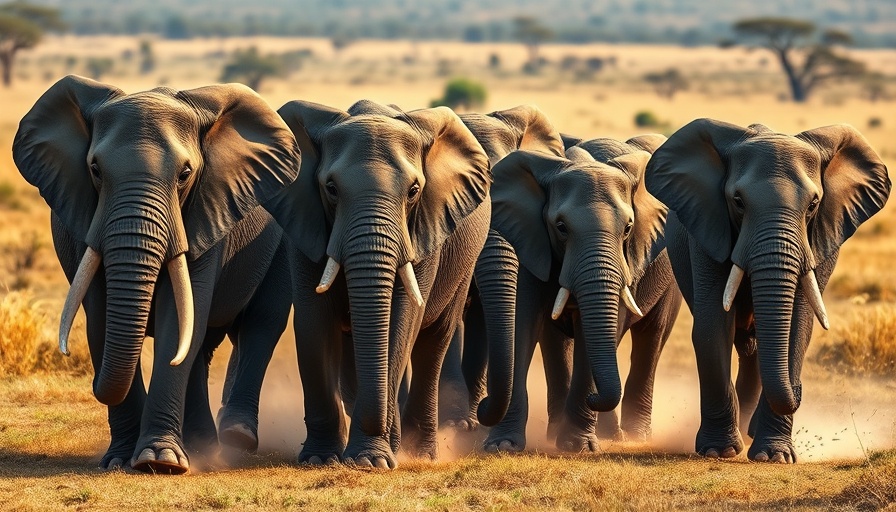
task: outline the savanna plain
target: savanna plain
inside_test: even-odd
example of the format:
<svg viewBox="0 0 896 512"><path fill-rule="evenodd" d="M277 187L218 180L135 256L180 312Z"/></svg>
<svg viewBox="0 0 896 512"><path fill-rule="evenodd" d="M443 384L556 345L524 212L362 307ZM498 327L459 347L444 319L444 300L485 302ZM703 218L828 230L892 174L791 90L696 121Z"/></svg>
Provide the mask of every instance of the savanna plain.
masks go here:
<svg viewBox="0 0 896 512"><path fill-rule="evenodd" d="M545 63L536 74L520 72L527 55L523 45L361 41L337 50L325 39L236 38L154 42L155 68L141 73L137 59L139 37L53 37L20 59L12 88L0 89L0 510L210 510L340 509L345 510L473 510L860 509L896 508L896 208L893 201L846 242L825 296L833 327L827 333L817 326L803 373L804 396L794 422L798 465L749 463L744 454L727 461L702 459L692 452L699 416L697 377L690 337L691 315L684 307L660 361L654 400L653 439L647 444L603 442L597 454L559 455L547 439L543 375L536 361L529 374L530 412L527 452L519 455L483 455L478 449L485 434L441 430L440 462L402 460L394 473L342 467L311 469L294 464L304 436L302 397L291 328L284 334L268 372L262 394L259 455L197 457L188 476L166 477L94 469L109 440L104 407L92 397L83 316L76 321L73 356L65 359L56 348L57 319L68 288L52 247L48 206L17 172L9 152L19 119L55 80L67 73L88 74L84 64L91 57L112 59L114 66L101 79L131 92L164 85L182 90L218 81L230 53L255 45L262 54L294 55L288 73L262 81L258 92L276 109L290 99L305 99L345 109L362 97L411 109L428 106L451 78L461 76L483 83L487 92L483 112L536 103L561 131L583 137L628 137L647 132L669 133L696 117L711 117L743 125L760 122L787 134L832 123L849 123L861 130L892 170L896 161L896 100L869 100L858 83L837 84L821 89L804 105L787 102L785 82L773 57L762 50L603 45L545 45L540 51ZM671 99L661 98L641 76L671 67L679 69L690 85ZM851 55L887 76L896 75L896 50L854 50ZM225 341L213 361L212 397L220 396L230 346ZM641 111L652 112L655 126L637 127L633 119ZM625 376L630 343L626 338L619 350L620 368ZM593 56L603 60L599 70L584 64Z"/></svg>

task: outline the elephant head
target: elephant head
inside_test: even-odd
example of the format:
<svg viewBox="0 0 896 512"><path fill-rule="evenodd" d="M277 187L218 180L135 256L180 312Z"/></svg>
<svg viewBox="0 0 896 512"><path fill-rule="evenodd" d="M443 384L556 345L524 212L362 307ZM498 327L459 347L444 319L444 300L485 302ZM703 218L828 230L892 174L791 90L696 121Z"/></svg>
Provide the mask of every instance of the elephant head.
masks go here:
<svg viewBox="0 0 896 512"><path fill-rule="evenodd" d="M113 406L124 399L134 376L146 330L155 284L163 265L167 265L178 309L180 343L170 364L177 365L187 356L193 332L194 307L188 265L221 239L241 218L296 178L300 158L298 147L287 126L259 96L243 85L218 85L183 91L161 88L129 95L112 86L75 76L67 76L49 88L22 120L13 144L13 158L24 178L38 189L60 222L74 238L87 245L64 306L60 328L60 349L67 354L67 338L76 312L102 262L107 290L106 338L102 360L94 386L94 394L102 402Z"/></svg>
<svg viewBox="0 0 896 512"><path fill-rule="evenodd" d="M616 360L620 301L636 315L641 315L629 288L645 271L660 239L666 212L665 207L646 192L641 178L650 154L622 143L617 143L621 152L601 163L580 147L571 147L563 158L527 151L514 152L494 166L493 205L492 228L500 233L513 245L521 264L539 279L546 282L553 275L558 275L560 288L552 314L555 319L561 315L568 299L572 293L577 300L588 361L599 392L588 397L589 408L600 411L613 410L621 398L621 386Z"/></svg>
<svg viewBox="0 0 896 512"><path fill-rule="evenodd" d="M354 414L366 435L383 435L387 428L387 400L394 395L389 389L388 343L399 335L400 326L389 325L397 273L411 299L409 307L423 308L425 299L416 280L414 265L435 255L457 226L487 199L490 181L488 160L479 143L452 110L442 107L405 113L367 101L357 103L347 112L308 102L292 100L278 111L293 131L303 152L301 177L266 205L302 253L313 262L328 260L316 292L325 293L343 267L347 287L359 387Z"/></svg>
<svg viewBox="0 0 896 512"><path fill-rule="evenodd" d="M884 206L891 186L886 167L861 134L848 125L835 125L806 131L794 136L776 133L759 124L746 128L709 119L698 119L683 127L656 151L647 169L647 189L674 211L692 238L715 261L732 266L720 308L729 311L745 274L749 276L763 390L774 412L784 415L794 413L800 402L799 384L790 379L797 362L789 359L792 323L792 314L798 286L824 329L829 325L815 273L816 263L836 258L841 244L864 222Z"/></svg>

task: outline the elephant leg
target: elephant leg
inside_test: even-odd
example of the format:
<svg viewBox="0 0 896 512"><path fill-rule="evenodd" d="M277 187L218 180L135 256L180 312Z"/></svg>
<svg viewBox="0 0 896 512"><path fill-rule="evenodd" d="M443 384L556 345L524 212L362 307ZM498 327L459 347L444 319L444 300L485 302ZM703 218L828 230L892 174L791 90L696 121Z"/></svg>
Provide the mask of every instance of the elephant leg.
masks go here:
<svg viewBox="0 0 896 512"><path fill-rule="evenodd" d="M282 252L275 256L274 262L282 262L272 267L243 312L238 326L235 350L239 353L237 369L228 399L219 415L220 440L222 444L255 454L258 447L258 420L260 396L265 373L281 336L287 325L291 302L291 288L289 280L289 269L282 263L285 258Z"/></svg>
<svg viewBox="0 0 896 512"><path fill-rule="evenodd" d="M597 390L585 351L584 335L581 330L581 323L577 317L575 323L575 337L573 344L572 369L568 394L565 401L562 419L557 427L556 445L559 450L570 452L594 452L600 450L595 429L597 415L588 407L586 398ZM618 431L618 422L614 421L614 427Z"/></svg>
<svg viewBox="0 0 896 512"><path fill-rule="evenodd" d="M470 276L458 290L453 299L435 322L420 331L411 353L411 366L413 373L407 404L401 416L401 431L404 444L414 456L436 460L438 455L437 431L439 391L438 387L443 361L452 338L457 331L463 314L464 302L469 286Z"/></svg>
<svg viewBox="0 0 896 512"><path fill-rule="evenodd" d="M761 384L755 338L748 331L738 328L735 332L735 339L734 343L738 356L738 371L736 381L736 390L739 406L739 427L742 436L748 433L752 438L754 433L750 431L749 424L757 408L760 397Z"/></svg>
<svg viewBox="0 0 896 512"><path fill-rule="evenodd" d="M468 394L462 370L462 360L465 342L465 327L464 322L460 322L450 341L443 363L439 383L439 422L449 427L457 427L466 431L466 422L469 409Z"/></svg>
<svg viewBox="0 0 896 512"><path fill-rule="evenodd" d="M169 363L175 354L179 337L178 317L171 283L166 271L162 273L156 285L155 345L153 371L141 422L141 433L134 452L131 464L135 469L146 472L172 474L180 474L189 470L189 462L181 435L182 430L187 389L194 362L204 348L197 340L204 340L218 262L213 254L208 257L197 261L190 271L194 300L194 328L191 347L187 356L180 365L172 367Z"/></svg>
<svg viewBox="0 0 896 512"><path fill-rule="evenodd" d="M464 339L462 365L464 380L467 387L469 408L468 413L469 425L471 429L478 425L477 412L479 404L486 395L487 387L488 343L486 332L485 319L478 290L474 290L464 318Z"/></svg>
<svg viewBox="0 0 896 512"><path fill-rule="evenodd" d="M566 420L566 406L572 383L572 377L574 370L574 341L550 323L545 323L539 342L540 344L547 391L547 407L548 419L547 434L549 439L555 439Z"/></svg>
<svg viewBox="0 0 896 512"><path fill-rule="evenodd" d="M350 332L343 332L341 340L342 344L342 353L340 364L339 384L342 401L346 412L350 418L353 413L355 403L357 395L357 376L352 337Z"/></svg>
<svg viewBox="0 0 896 512"><path fill-rule="evenodd" d="M213 352L220 344L226 334L226 329L210 329L206 334L201 350L193 364L190 374L186 390L183 424L182 432L184 444L191 453L205 456L209 456L218 450L218 437L214 419L211 414L208 390L208 376Z"/></svg>
<svg viewBox="0 0 896 512"><path fill-rule="evenodd" d="M108 420L111 438L109 447L100 462L100 469L114 469L123 467L132 455L140 434L140 423L146 397L146 393L142 375L141 365L138 361L131 386L123 402L117 405L108 407ZM83 304L87 318L86 326L87 340L95 375L94 384L99 372L102 362L105 339L106 311L105 284L102 279L95 278L89 288Z"/></svg>
<svg viewBox="0 0 896 512"><path fill-rule="evenodd" d="M652 402L657 364L666 342L670 335L682 301L682 297L676 288L666 292L646 316L633 324L631 328L632 346L630 371L627 378L621 406L622 412L622 429L627 440L642 441L649 440L651 433ZM677 286L672 281L671 286Z"/></svg>
<svg viewBox="0 0 896 512"><path fill-rule="evenodd" d="M734 332L734 314L727 314L721 307L723 292L727 281L728 267L713 260L691 239L690 253L692 258L694 291L693 303L694 321L692 336L698 372L700 393L701 423L696 437L695 448L697 453L710 457L734 457L743 450L743 443L738 427L738 415L736 394L731 379L731 361Z"/></svg>

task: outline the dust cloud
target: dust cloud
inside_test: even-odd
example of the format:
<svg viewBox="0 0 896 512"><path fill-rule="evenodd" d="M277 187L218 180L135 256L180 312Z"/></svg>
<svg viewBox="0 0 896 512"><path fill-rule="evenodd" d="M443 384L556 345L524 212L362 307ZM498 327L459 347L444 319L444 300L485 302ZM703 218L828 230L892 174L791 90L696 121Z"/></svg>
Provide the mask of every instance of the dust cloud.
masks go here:
<svg viewBox="0 0 896 512"><path fill-rule="evenodd" d="M794 440L799 460L805 462L864 457L867 451L896 447L896 383L861 377L834 375L821 368L807 366L803 378L803 400L794 422ZM699 391L692 347L689 340L680 334L690 329L684 324L668 343L658 367L653 404L652 439L647 443L616 443L603 439L600 444L601 452L645 452L693 454L695 437L699 424ZM274 454L289 462L295 460L305 436L303 397L297 363L291 320L289 326L277 347L262 388L259 422L259 454ZM554 442L547 437L546 389L540 351L536 352L528 377L530 417L527 426L527 452L557 453ZM451 461L480 451L487 431L481 427L476 432L458 432L451 428L441 428L438 433L440 461ZM209 383L213 415L218 411L231 345L226 340L215 354ZM619 366L623 382L628 373L631 342L627 335L620 347L618 355ZM407 460L407 455L400 455L399 460Z"/></svg>

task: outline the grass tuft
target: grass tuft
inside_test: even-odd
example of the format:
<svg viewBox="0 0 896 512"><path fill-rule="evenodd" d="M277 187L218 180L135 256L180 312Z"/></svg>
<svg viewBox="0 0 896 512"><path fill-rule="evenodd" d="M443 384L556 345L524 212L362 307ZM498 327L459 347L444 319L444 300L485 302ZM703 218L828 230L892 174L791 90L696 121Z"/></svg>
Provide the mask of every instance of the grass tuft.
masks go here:
<svg viewBox="0 0 896 512"><path fill-rule="evenodd" d="M869 465L855 481L847 486L831 500L836 504L850 506L860 510L879 510L891 507L896 501L896 451L875 452L869 460ZM880 463L876 465L875 460Z"/></svg>
<svg viewBox="0 0 896 512"><path fill-rule="evenodd" d="M826 366L835 368L850 374L857 374L867 372L883 375L892 375L896 368L896 304L880 304L856 309L850 317L842 319L834 329L822 335L820 348L816 356L816 361Z"/></svg>
<svg viewBox="0 0 896 512"><path fill-rule="evenodd" d="M66 357L59 353L55 332L55 323L28 291L12 291L0 300L0 376L17 376L28 375L36 372L45 373L60 371L78 374L85 374L91 370L89 354L82 332L77 323L70 338L71 356Z"/></svg>

